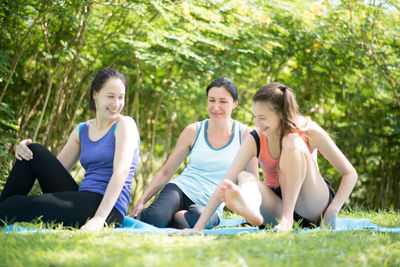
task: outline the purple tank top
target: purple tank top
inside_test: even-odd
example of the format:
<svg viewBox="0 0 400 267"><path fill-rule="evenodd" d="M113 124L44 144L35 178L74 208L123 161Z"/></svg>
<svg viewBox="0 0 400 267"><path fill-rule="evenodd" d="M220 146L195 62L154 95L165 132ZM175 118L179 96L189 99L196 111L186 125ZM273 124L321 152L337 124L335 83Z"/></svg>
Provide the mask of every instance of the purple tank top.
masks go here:
<svg viewBox="0 0 400 267"><path fill-rule="evenodd" d="M88 136L88 132L90 121L88 121L80 124L79 132L79 136L81 148L80 160L81 164L86 171L84 178L79 188L79 191L86 191L98 193L104 195L113 172L113 165L115 149L115 138L114 134L118 121L115 123L103 137L96 141L91 141ZM128 176L116 203L115 206L120 213L125 217L130 198L130 191L139 156L139 146L135 151L134 155Z"/></svg>

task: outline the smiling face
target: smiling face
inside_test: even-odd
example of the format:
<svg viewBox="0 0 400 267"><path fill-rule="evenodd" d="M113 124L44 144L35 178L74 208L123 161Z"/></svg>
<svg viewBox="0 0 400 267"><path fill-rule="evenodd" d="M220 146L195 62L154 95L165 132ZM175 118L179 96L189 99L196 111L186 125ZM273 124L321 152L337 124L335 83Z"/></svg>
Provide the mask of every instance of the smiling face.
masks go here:
<svg viewBox="0 0 400 267"><path fill-rule="evenodd" d="M96 115L106 119L114 120L118 118L124 106L126 88L122 80L118 78L109 78L103 86L99 92L93 92L93 98L95 102L96 110Z"/></svg>
<svg viewBox="0 0 400 267"><path fill-rule="evenodd" d="M221 120L230 119L233 110L237 105L239 101L234 101L232 95L223 87L211 87L208 92L208 97L207 101L208 111L210 119Z"/></svg>
<svg viewBox="0 0 400 267"><path fill-rule="evenodd" d="M256 127L257 127L262 131L264 135L268 136L273 135L280 134L280 130L282 117L281 115L276 113L272 108L271 105L266 102L262 101L255 101L257 102L253 102L253 114Z"/></svg>

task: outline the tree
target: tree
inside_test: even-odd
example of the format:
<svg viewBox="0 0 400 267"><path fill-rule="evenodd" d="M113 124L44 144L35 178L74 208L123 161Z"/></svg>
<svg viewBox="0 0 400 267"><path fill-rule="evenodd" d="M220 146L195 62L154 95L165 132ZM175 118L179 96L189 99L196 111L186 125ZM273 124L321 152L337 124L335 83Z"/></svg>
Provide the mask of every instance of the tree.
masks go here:
<svg viewBox="0 0 400 267"><path fill-rule="evenodd" d="M30 0L26 1L2 1L0 5L0 114L2 150L0 154L2 177L6 176L15 142L31 136L57 154L65 143L68 136L77 123L91 118L87 103L90 79L96 71L104 67L115 67L127 76L130 84L126 99L125 114L135 117L141 136L141 163L136 174L133 189L133 200L138 197L174 147L178 134L191 122L204 119L207 115L205 105L205 88L212 80L224 76L234 80L240 91L239 105L234 117L252 126L251 98L257 88L271 81L280 81L293 88L303 112L324 127L358 170L360 178L351 200L353 204L377 208L400 206L400 196L394 192L400 188L398 177L400 172L398 163L400 122L399 99L399 10L397 1L325 1L321 2L271 1L130 1L67 0L47 1ZM320 157L320 172L338 188L340 177L330 164ZM81 178L82 168L78 165L72 172Z"/></svg>

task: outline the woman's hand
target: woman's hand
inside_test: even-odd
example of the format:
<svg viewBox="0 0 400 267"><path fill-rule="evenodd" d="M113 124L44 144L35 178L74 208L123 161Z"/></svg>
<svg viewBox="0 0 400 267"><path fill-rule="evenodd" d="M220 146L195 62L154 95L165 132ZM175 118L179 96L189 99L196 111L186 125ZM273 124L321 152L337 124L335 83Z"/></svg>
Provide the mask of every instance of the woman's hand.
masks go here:
<svg viewBox="0 0 400 267"><path fill-rule="evenodd" d="M15 152L15 155L17 159L21 161L22 160L24 159L28 161L32 159L33 158L33 154L31 150L28 147L28 145L32 144L32 140L31 139L27 139L22 141L17 145Z"/></svg>
<svg viewBox="0 0 400 267"><path fill-rule="evenodd" d="M174 232L174 234L181 235L190 235L197 234L201 231L200 229L192 228L186 228L182 230L177 232Z"/></svg>
<svg viewBox="0 0 400 267"><path fill-rule="evenodd" d="M131 217L135 218L139 217L139 216L141 213L144 207L144 206L143 202L139 200L136 204L133 210L130 214Z"/></svg>
<svg viewBox="0 0 400 267"><path fill-rule="evenodd" d="M281 218L279 222L274 228L275 231L280 232L285 232L292 231L293 229L293 218L292 220L283 218Z"/></svg>
<svg viewBox="0 0 400 267"><path fill-rule="evenodd" d="M91 218L87 223L80 228L80 229L85 231L92 232L98 231L102 229L103 229L104 225L105 225L105 221L102 217L98 216L94 216L96 217Z"/></svg>
<svg viewBox="0 0 400 267"><path fill-rule="evenodd" d="M336 209L331 206L329 206L326 211L323 217L322 225L327 228L330 228L335 229L336 225L336 221L338 212Z"/></svg>

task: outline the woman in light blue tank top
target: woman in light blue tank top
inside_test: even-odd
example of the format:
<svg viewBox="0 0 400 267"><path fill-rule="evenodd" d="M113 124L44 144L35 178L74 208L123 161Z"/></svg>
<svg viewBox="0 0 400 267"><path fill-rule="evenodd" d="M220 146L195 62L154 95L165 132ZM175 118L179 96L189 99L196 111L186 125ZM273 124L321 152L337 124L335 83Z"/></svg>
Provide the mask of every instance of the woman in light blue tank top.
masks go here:
<svg viewBox="0 0 400 267"><path fill-rule="evenodd" d="M133 119L121 114L124 102L127 85L125 77L115 69L103 69L98 72L92 81L89 107L97 113L95 118L79 125L75 128L57 158L41 144L33 144L30 139L22 141L17 147L16 154L17 160L12 169L0 197L0 221L7 222L31 221L40 218L44 222L52 222L61 223L65 226L77 227L89 231L101 230L105 224L121 224L123 220L130 198L130 188L137 164L139 148L139 137L136 125ZM79 158L86 172L80 187L69 173ZM27 196L37 178L44 194L34 196Z"/></svg>
<svg viewBox="0 0 400 267"><path fill-rule="evenodd" d="M158 227L173 227L182 228L194 226L208 200L216 189L229 167L240 146L242 139L250 133L251 129L236 121L231 118L232 111L238 105L238 96L235 84L227 78L220 78L210 84L206 90L209 119L188 125L180 135L175 148L165 164L152 180L142 196L136 204L131 215ZM180 175L168 183L171 178L187 155L189 155L189 163ZM216 213L210 218L208 227L218 225L223 208L222 204ZM256 157L249 165L251 171L256 174L258 171ZM144 208L145 204L163 188L158 197L149 207Z"/></svg>

